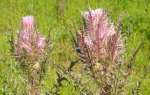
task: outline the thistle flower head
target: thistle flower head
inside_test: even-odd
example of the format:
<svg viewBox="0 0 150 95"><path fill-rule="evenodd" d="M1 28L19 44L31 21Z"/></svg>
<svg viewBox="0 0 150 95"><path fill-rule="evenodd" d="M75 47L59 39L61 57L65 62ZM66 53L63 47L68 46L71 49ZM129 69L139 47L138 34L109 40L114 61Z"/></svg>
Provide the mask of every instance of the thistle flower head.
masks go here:
<svg viewBox="0 0 150 95"><path fill-rule="evenodd" d="M115 31L115 27L114 26L110 21L106 13L103 9L97 9L95 10L90 10L82 13L83 19L84 17L85 25L85 26L82 33L81 32L78 42L79 40L79 46L81 49L82 53L86 54L85 47L88 48L88 51L94 60L102 60L109 59L115 61L119 57L120 53L120 48L122 48L122 43L121 38L118 32Z"/></svg>
<svg viewBox="0 0 150 95"><path fill-rule="evenodd" d="M22 20L22 29L25 30L30 30L30 31L34 29L35 28L34 25L35 27L34 17L32 16L25 16L27 17L23 17Z"/></svg>
<svg viewBox="0 0 150 95"><path fill-rule="evenodd" d="M32 55L37 56L41 55L44 51L46 44L46 40L44 36L37 32L36 27L35 29L35 24L34 17L32 16L26 16L22 18L21 25L22 23L21 27L22 26L18 36L17 42L15 50L17 52L15 52L17 56L20 56L24 54L25 52L26 54L24 55L30 55L30 56Z"/></svg>
<svg viewBox="0 0 150 95"><path fill-rule="evenodd" d="M94 10L90 10L83 13L83 16L85 20L86 24L86 31L89 35L93 41L102 41L108 39L108 36L110 36L114 34L115 34L115 32L113 24L109 22L107 15L105 11L106 10L101 9L98 9Z"/></svg>

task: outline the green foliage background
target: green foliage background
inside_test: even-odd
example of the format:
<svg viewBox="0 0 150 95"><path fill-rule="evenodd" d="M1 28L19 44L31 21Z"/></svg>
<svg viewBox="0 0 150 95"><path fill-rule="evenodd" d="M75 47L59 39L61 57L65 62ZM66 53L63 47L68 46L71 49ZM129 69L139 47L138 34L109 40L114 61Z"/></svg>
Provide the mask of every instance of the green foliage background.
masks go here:
<svg viewBox="0 0 150 95"><path fill-rule="evenodd" d="M58 16L61 14L58 10L58 0L4 0L0 0L0 95L26 95L26 89L24 77L23 73L19 66L11 56L10 53L10 47L9 43L11 32L17 33L19 29L20 25L20 21L21 17L28 15L34 15L37 21L38 28L43 34L47 36L50 30L52 45L52 51L50 55L51 63L60 64L66 66L72 61L76 59L76 54L74 50L73 44L71 40L71 36L69 31L75 31L74 27L70 26L74 22L78 27L80 24L80 13L83 11L88 10L88 8L96 9L97 8L104 8L108 11L109 15L114 23L117 24L118 18L120 15L122 18L122 33L126 39L127 44L126 49L127 54L126 55L126 60L130 58L130 56L142 41L144 42L144 46L140 50L136 57L133 67L132 76L129 77L129 82L126 88L128 95L132 95L132 89L136 88L137 81L143 81L140 88L139 95L150 95L150 90L149 86L150 82L150 0L65 0L64 13L63 11L64 16ZM44 79L42 89L43 95L51 89L56 81L56 72L55 74L56 69L52 66L50 66L48 71ZM63 86L60 90L60 95L79 95L79 91L72 86L72 84L64 82ZM147 76L143 78L143 76L146 72ZM147 67L146 71L143 70L144 67ZM90 85L89 87L93 88L94 85ZM76 66L75 70L78 70L78 66Z"/></svg>

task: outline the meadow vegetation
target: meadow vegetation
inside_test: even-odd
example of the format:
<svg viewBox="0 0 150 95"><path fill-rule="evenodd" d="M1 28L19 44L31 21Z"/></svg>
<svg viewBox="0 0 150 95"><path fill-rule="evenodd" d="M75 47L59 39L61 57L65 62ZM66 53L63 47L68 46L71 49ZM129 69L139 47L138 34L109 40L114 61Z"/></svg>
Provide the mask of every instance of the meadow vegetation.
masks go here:
<svg viewBox="0 0 150 95"><path fill-rule="evenodd" d="M48 61L46 67L46 71L44 74L43 79L40 86L41 91L41 95L53 95L52 93L60 95L100 95L95 93L97 88L95 81L89 78L89 77L83 69L83 62L77 61L79 57L75 50L76 48L73 41L72 35L73 35L82 28L82 23L81 12L89 10L89 8L94 9L101 8L105 9L108 13L109 17L116 27L120 23L120 31L124 40L125 51L124 56L124 62L128 61L132 64L129 65L132 74L127 78L127 82L123 89L126 93L125 95L150 95L150 90L149 86L150 82L150 23L150 0L0 0L0 63L0 95L27 95L28 88L26 85L26 76L18 63L12 55L12 50L10 42L12 34L17 38L17 34L20 30L21 25L20 20L21 22L22 17L31 15L35 17L38 29L45 37L49 38L51 42L50 47L48 54ZM58 73L66 73L61 71L63 69L67 69L73 61L75 64L72 69L71 75L75 73L77 77L85 82L84 86L79 86L80 83L76 83L77 81L74 82L72 79L62 81L61 86L57 87L58 77L59 77ZM89 90L93 94L86 94ZM67 73L64 77L68 77ZM85 85L86 89L83 89Z"/></svg>

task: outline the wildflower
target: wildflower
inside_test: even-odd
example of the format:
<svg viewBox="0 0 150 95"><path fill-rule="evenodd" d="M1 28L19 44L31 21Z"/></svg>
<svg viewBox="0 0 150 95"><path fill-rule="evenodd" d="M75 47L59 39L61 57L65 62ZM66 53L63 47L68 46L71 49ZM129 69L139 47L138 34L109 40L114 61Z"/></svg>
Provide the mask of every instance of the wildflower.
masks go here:
<svg viewBox="0 0 150 95"><path fill-rule="evenodd" d="M21 28L21 29L18 36L16 48L16 55L18 56L22 56L22 53L26 53L26 55L41 55L44 51L46 44L46 39L41 34L37 32L35 25L34 17L32 16L25 16L27 17L23 17L22 20L21 25L22 23Z"/></svg>
<svg viewBox="0 0 150 95"><path fill-rule="evenodd" d="M46 47L48 43L46 42L46 38L41 34L37 31L34 18L33 16L26 16L22 18L21 23L21 28L19 33L18 36L17 40L15 42L15 47L14 49L17 61L20 62L21 66L22 66L24 71L27 72L24 74L27 74L28 78L29 91L29 95L40 95L40 88L38 87L40 84L41 75L46 68L45 67L45 59L43 58L47 57L44 52L45 52Z"/></svg>
<svg viewBox="0 0 150 95"><path fill-rule="evenodd" d="M85 28L81 34L78 35L80 35L79 38L81 40L78 40L79 46L81 49L82 53L86 55L85 47L88 48L88 52L90 53L92 60L94 59L96 61L110 59L108 60L116 61L119 56L120 56L121 50L121 49L123 46L119 33L115 31L115 29L114 25L110 22L106 13L103 9L98 9L94 10L90 10L82 13L82 15L85 21Z"/></svg>

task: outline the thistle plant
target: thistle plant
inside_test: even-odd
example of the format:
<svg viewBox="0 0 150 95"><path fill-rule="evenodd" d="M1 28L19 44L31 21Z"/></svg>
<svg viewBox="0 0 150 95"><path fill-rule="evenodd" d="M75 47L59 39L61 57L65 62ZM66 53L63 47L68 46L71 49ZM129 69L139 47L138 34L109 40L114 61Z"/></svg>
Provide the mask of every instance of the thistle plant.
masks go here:
<svg viewBox="0 0 150 95"><path fill-rule="evenodd" d="M48 46L48 40L41 34L37 31L37 26L36 28L35 20L33 16L26 16L22 18L21 23L21 28L18 35L16 41L15 39L13 44L14 48L14 55L16 59L21 66L27 77L27 84L29 88L29 90L28 94L31 95L40 95L40 82L42 74L42 72L46 69L44 65L46 64L45 61L46 60L45 58Z"/></svg>
<svg viewBox="0 0 150 95"><path fill-rule="evenodd" d="M121 66L123 63L123 59L122 57L124 49L123 40L120 33L119 33L114 25L109 19L104 9L97 9L95 10L90 10L82 13L83 20L84 24L83 28L77 33L77 37L76 42L77 50L81 60L88 66L91 72L91 75L93 78L97 83L100 90L99 90L100 95L121 95L120 92L121 91L117 91L120 86L121 89L122 82L123 80L119 77L122 76L123 76L122 69L121 71Z"/></svg>

